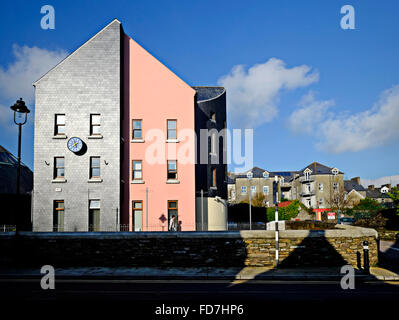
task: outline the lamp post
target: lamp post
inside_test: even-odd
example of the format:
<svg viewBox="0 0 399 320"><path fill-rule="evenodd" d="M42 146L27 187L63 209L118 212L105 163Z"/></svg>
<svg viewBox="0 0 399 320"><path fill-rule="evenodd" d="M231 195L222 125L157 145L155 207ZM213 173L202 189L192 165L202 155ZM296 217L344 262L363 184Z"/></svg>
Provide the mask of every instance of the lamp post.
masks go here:
<svg viewBox="0 0 399 320"><path fill-rule="evenodd" d="M279 222L278 213L278 200L279 188L278 190L279 184L279 178L276 174L275 179L275 181L277 185L276 199L275 208L275 258L276 268L278 267L279 259L279 235L278 220Z"/></svg>
<svg viewBox="0 0 399 320"><path fill-rule="evenodd" d="M251 171L247 173L248 182L249 188L249 216L250 230L252 230L252 221L251 204L251 195L252 191L251 189L250 180L252 179L253 175Z"/></svg>
<svg viewBox="0 0 399 320"><path fill-rule="evenodd" d="M27 121L27 114L31 112L30 111L25 104L21 97L14 105L9 108L14 111L14 123L19 126L18 127L19 131L18 136L18 156L17 179L17 187L16 189L17 199L19 202L20 188L20 179L21 157L21 141L22 127ZM19 216L20 212L18 210L15 221L16 223L16 235L18 231L18 226Z"/></svg>

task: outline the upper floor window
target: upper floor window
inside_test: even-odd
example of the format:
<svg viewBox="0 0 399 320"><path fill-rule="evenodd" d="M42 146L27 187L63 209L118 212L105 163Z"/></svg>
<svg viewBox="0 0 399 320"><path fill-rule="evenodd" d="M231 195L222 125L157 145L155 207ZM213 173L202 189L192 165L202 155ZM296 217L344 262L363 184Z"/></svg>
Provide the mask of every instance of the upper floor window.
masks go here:
<svg viewBox="0 0 399 320"><path fill-rule="evenodd" d="M269 172L265 171L264 173L263 171L263 178L267 179L268 177L269 179Z"/></svg>
<svg viewBox="0 0 399 320"><path fill-rule="evenodd" d="M305 180L309 180L310 178L310 173L311 172L307 171L305 173Z"/></svg>
<svg viewBox="0 0 399 320"><path fill-rule="evenodd" d="M167 139L177 139L177 120L167 120Z"/></svg>
<svg viewBox="0 0 399 320"><path fill-rule="evenodd" d="M170 180L177 180L177 161L175 160L168 160L167 163L168 168L167 173L167 179Z"/></svg>
<svg viewBox="0 0 399 320"><path fill-rule="evenodd" d="M55 157L54 160L54 179L60 178L64 178L65 176L65 170L64 161L64 157Z"/></svg>
<svg viewBox="0 0 399 320"><path fill-rule="evenodd" d="M65 135L65 114L56 114L55 117L55 129L54 134L57 135Z"/></svg>
<svg viewBox="0 0 399 320"><path fill-rule="evenodd" d="M332 170L332 174L335 175L339 174L338 173L338 169L337 168L333 168Z"/></svg>
<svg viewBox="0 0 399 320"><path fill-rule="evenodd" d="M132 139L142 139L142 120L134 119L133 122L133 132Z"/></svg>
<svg viewBox="0 0 399 320"><path fill-rule="evenodd" d="M323 183L319 183L318 186L319 191L323 191L324 188Z"/></svg>
<svg viewBox="0 0 399 320"><path fill-rule="evenodd" d="M140 160L133 160L133 180L142 180L143 178L142 165L142 161Z"/></svg>
<svg viewBox="0 0 399 320"><path fill-rule="evenodd" d="M319 198L319 206L322 206L323 204L323 198Z"/></svg>
<svg viewBox="0 0 399 320"><path fill-rule="evenodd" d="M269 186L263 186L263 192L264 194L268 194L269 192Z"/></svg>
<svg viewBox="0 0 399 320"><path fill-rule="evenodd" d="M91 157L90 160L90 179L95 178L100 178L100 157Z"/></svg>
<svg viewBox="0 0 399 320"><path fill-rule="evenodd" d="M241 194L246 194L247 192L247 187L246 186L242 186L241 189Z"/></svg>
<svg viewBox="0 0 399 320"><path fill-rule="evenodd" d="M99 114L91 114L90 117L90 135L100 135L101 133L101 125L100 121L101 119L101 115Z"/></svg>
<svg viewBox="0 0 399 320"><path fill-rule="evenodd" d="M254 194L256 193L256 186L251 186L251 193Z"/></svg>
<svg viewBox="0 0 399 320"><path fill-rule="evenodd" d="M334 181L333 186L334 191L338 191L339 184L337 183L339 182L335 182Z"/></svg>

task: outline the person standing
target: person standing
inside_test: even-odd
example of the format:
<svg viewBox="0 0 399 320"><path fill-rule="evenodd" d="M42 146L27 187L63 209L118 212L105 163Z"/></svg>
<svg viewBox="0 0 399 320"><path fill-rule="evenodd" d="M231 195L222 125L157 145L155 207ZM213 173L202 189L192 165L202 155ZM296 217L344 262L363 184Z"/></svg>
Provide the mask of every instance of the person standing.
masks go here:
<svg viewBox="0 0 399 320"><path fill-rule="evenodd" d="M173 215L170 221L169 226L169 231L173 231L176 232L177 230L177 219L175 215Z"/></svg>

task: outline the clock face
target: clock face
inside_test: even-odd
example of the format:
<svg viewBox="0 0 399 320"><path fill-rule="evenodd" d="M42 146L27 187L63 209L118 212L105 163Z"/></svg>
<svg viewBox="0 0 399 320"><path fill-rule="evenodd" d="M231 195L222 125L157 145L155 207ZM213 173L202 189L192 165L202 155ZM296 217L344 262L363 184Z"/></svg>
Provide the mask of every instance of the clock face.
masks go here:
<svg viewBox="0 0 399 320"><path fill-rule="evenodd" d="M82 149L83 145L83 143L81 139L77 137L73 137L69 139L67 145L69 150L75 153L80 151Z"/></svg>

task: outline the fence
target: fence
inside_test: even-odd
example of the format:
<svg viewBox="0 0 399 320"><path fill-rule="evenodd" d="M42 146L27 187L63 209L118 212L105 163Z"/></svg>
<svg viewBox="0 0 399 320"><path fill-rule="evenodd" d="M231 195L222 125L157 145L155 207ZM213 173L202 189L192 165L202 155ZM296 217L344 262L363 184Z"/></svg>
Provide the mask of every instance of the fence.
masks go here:
<svg viewBox="0 0 399 320"><path fill-rule="evenodd" d="M12 232L16 230L16 226L14 225L0 225L0 232Z"/></svg>

